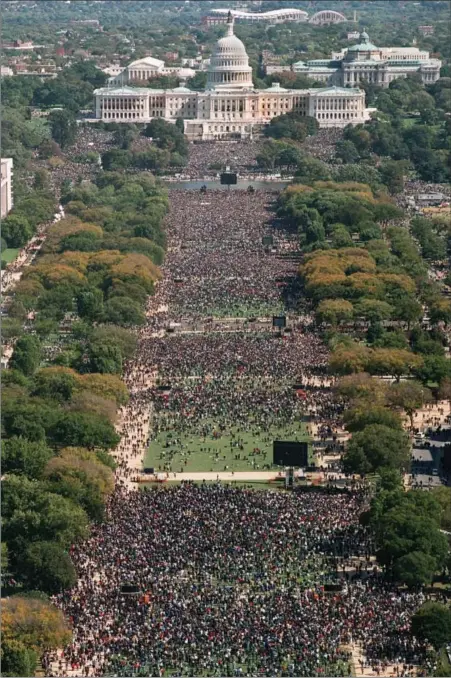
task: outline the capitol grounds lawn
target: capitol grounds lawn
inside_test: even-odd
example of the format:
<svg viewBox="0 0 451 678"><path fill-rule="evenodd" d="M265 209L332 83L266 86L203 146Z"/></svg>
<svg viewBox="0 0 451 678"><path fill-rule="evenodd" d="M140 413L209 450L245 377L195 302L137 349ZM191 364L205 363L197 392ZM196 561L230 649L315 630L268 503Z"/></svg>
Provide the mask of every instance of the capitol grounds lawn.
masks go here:
<svg viewBox="0 0 451 678"><path fill-rule="evenodd" d="M4 261L8 263L10 263L15 260L19 252L19 249L13 248L7 248L1 253L1 257L2 261Z"/></svg>
<svg viewBox="0 0 451 678"><path fill-rule="evenodd" d="M272 427L271 432L256 433L252 430L248 432L238 432L237 427L232 427L235 437L243 440L244 451L236 447L230 447L231 436L229 430L216 439L211 435L205 438L190 434L182 434L175 432L161 432L150 444L144 459L144 467L154 467L157 472L159 466L164 467L165 462L169 462L173 472L179 473L181 468L186 472L223 472L226 465L229 471L250 471L263 470L263 466L272 463L273 447L273 440L309 442L310 440L303 422L299 421L288 427ZM164 446L167 440L171 441L171 436L182 441L175 446L177 450L171 461L169 452L174 448ZM250 456L254 448L259 448L264 453ZM258 464L259 470L252 465L252 459ZM241 459L235 459L235 454L240 454ZM215 462L216 452L220 458ZM265 440L269 435L270 441ZM190 456L186 453L191 450ZM161 453L165 453L161 459ZM247 460L242 459L247 456Z"/></svg>

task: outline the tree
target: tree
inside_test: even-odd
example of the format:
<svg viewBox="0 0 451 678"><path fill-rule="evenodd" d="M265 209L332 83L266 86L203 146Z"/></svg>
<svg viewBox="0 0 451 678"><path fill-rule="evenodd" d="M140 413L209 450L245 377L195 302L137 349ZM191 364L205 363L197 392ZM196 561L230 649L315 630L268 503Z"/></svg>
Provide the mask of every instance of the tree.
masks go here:
<svg viewBox="0 0 451 678"><path fill-rule="evenodd" d="M110 298L104 305L104 316L106 321L119 326L125 326L142 325L145 321L145 316L138 304L132 299L125 297Z"/></svg>
<svg viewBox="0 0 451 678"><path fill-rule="evenodd" d="M21 476L8 475L4 481L4 487L2 495L3 534L7 542L11 547L11 559L15 565L30 542L39 541L55 541L65 548L79 540L88 536L88 520L85 511L68 499L47 491L43 483L31 480Z"/></svg>
<svg viewBox="0 0 451 678"><path fill-rule="evenodd" d="M74 371L59 367L50 367L39 370L34 377L34 385L32 393L41 397L54 399L60 402L69 401L77 384L76 375Z"/></svg>
<svg viewBox="0 0 451 678"><path fill-rule="evenodd" d="M48 171L42 168L35 172L33 184L33 188L38 191L47 191L50 187L50 176Z"/></svg>
<svg viewBox="0 0 451 678"><path fill-rule="evenodd" d="M21 559L18 571L19 576L25 581L29 587L44 591L51 595L59 593L64 589L73 587L77 581L76 571L68 553L59 545L52 542L33 542L26 550Z"/></svg>
<svg viewBox="0 0 451 678"><path fill-rule="evenodd" d="M393 375L399 380L401 376L407 374L411 371L416 370L421 368L423 361L421 357L414 354L409 351L401 349L394 349L376 348L371 351L369 357L368 370L371 374L388 375Z"/></svg>
<svg viewBox="0 0 451 678"><path fill-rule="evenodd" d="M320 302L316 311L316 318L319 323L327 323L335 326L342 322L351 320L353 316L353 305L349 302L343 299L327 299Z"/></svg>
<svg viewBox="0 0 451 678"><path fill-rule="evenodd" d="M63 412L58 418L54 425L48 431L48 436L56 445L63 446L85 447L90 449L97 448L107 449L115 447L121 438L115 431L110 421L106 418L93 413Z"/></svg>
<svg viewBox="0 0 451 678"><path fill-rule="evenodd" d="M1 625L2 631L2 643L18 642L28 649L40 654L47 650L54 650L64 646L71 640L71 633L61 610L49 603L41 600L27 598L20 596L13 596L3 600Z"/></svg>
<svg viewBox="0 0 451 678"><path fill-rule="evenodd" d="M350 346L339 346L333 351L329 359L329 367L331 372L343 375L361 372L364 372L369 358L369 351L365 346L358 344L354 344Z"/></svg>
<svg viewBox="0 0 451 678"><path fill-rule="evenodd" d="M432 324L437 325L442 322L445 326L451 322L451 302L447 299L438 299L433 302L430 306L429 311L430 319Z"/></svg>
<svg viewBox="0 0 451 678"><path fill-rule="evenodd" d="M355 145L352 141L349 140L337 141L335 148L336 150L336 157L340 159L345 163L356 163L360 159L360 155Z"/></svg>
<svg viewBox="0 0 451 678"><path fill-rule="evenodd" d="M443 530L451 532L451 488L443 485L432 489L431 492L434 498L440 506L441 511L440 514L440 525Z"/></svg>
<svg viewBox="0 0 451 678"><path fill-rule="evenodd" d="M421 551L413 551L400 557L394 562L392 570L394 578L411 588L420 586L430 584L433 576L437 568L437 563L434 557Z"/></svg>
<svg viewBox="0 0 451 678"><path fill-rule="evenodd" d="M10 318L20 320L18 321L24 322L27 317L27 311L23 304L20 300L15 299L10 305L8 310Z"/></svg>
<svg viewBox="0 0 451 678"><path fill-rule="evenodd" d="M86 318L92 322L100 319L103 313L103 291L95 287L91 287L86 289L81 290L77 296L77 307L78 313L81 318Z"/></svg>
<svg viewBox="0 0 451 678"><path fill-rule="evenodd" d="M364 474L378 471L382 467L395 468L401 470L407 469L410 461L410 446L408 436L401 430L396 430L380 424L371 424L354 434L349 443L343 459L344 467L347 472Z"/></svg>
<svg viewBox="0 0 451 678"><path fill-rule="evenodd" d="M411 325L412 324L421 318L423 314L423 310L421 304L416 299L409 295L406 294L394 299L393 304L395 309L393 316L397 319L406 323L409 330Z"/></svg>
<svg viewBox="0 0 451 678"><path fill-rule="evenodd" d="M415 587L431 581L434 573L444 567L448 549L447 538L439 531L439 507L436 500L431 494L413 490L407 493L402 488L392 491L379 491L372 500L369 516L369 523L374 531L378 548L376 553L378 561L386 567L387 571L399 581Z"/></svg>
<svg viewBox="0 0 451 678"><path fill-rule="evenodd" d="M41 360L41 346L37 337L30 335L25 335L18 340L15 346L14 351L11 357L9 365L11 369L17 369L27 376L31 376L35 372L39 365Z"/></svg>
<svg viewBox="0 0 451 678"><path fill-rule="evenodd" d="M110 342L119 347L123 357L127 359L132 357L136 349L137 343L136 335L131 331L122 327L111 325L103 325L95 328L92 339L100 343L106 342Z"/></svg>
<svg viewBox="0 0 451 678"><path fill-rule="evenodd" d="M120 406L128 402L128 391L126 385L117 375L109 374L84 374L79 377L80 388L93 393L104 398L113 400Z"/></svg>
<svg viewBox="0 0 451 678"><path fill-rule="evenodd" d="M99 461L95 453L85 449L72 447L62 450L60 456L50 460L45 470L45 474L51 490L71 499L76 503L82 506L93 520L99 520L103 518L104 505L106 498L114 490L114 478L112 470Z"/></svg>
<svg viewBox="0 0 451 678"><path fill-rule="evenodd" d="M419 608L412 618L412 633L423 642L429 643L437 650L449 642L451 635L451 607L438 602L427 601Z"/></svg>
<svg viewBox="0 0 451 678"><path fill-rule="evenodd" d="M207 82L207 73L204 71L198 71L194 76L187 81L187 83L190 89L200 91L205 90Z"/></svg>
<svg viewBox="0 0 451 678"><path fill-rule="evenodd" d="M2 337L5 342L12 339L20 337L23 333L23 329L22 322L17 319L6 318L1 322Z"/></svg>
<svg viewBox="0 0 451 678"><path fill-rule="evenodd" d="M136 139L138 135L138 130L135 125L130 126L122 125L116 131L113 136L113 143L117 146L124 150L128 150Z"/></svg>
<svg viewBox="0 0 451 678"><path fill-rule="evenodd" d="M77 124L76 119L73 113L66 109L62 110L55 110L51 112L48 118L53 140L58 143L61 148L65 148L73 144L76 138L77 132Z"/></svg>
<svg viewBox="0 0 451 678"><path fill-rule="evenodd" d="M90 413L90 412L108 419L113 424L115 424L117 417L117 407L115 401L96 395L92 392L83 390L76 393L72 399L69 407L71 411L75 412Z"/></svg>
<svg viewBox="0 0 451 678"><path fill-rule="evenodd" d="M19 475L24 475L31 479L40 477L48 461L52 458L53 454L52 450L43 442L31 442L21 437L13 436L13 437L3 441L2 450L2 469L3 473L13 473Z"/></svg>
<svg viewBox="0 0 451 678"><path fill-rule="evenodd" d="M349 247L353 247L354 244L351 235L348 230L344 225L339 225L334 227L332 234L332 245L334 249Z"/></svg>
<svg viewBox="0 0 451 678"><path fill-rule="evenodd" d="M371 401L373 405L383 405L385 402L385 395L386 387L385 383L372 377L368 373L360 372L361 373L351 374L340 378L335 386L335 390L339 395L352 401L359 400L366 400Z"/></svg>
<svg viewBox="0 0 451 678"><path fill-rule="evenodd" d="M381 322L390 318L393 312L393 307L386 302L375 299L364 298L356 305L356 315L359 315L369 321L370 323Z"/></svg>
<svg viewBox="0 0 451 678"><path fill-rule="evenodd" d="M423 359L423 363L414 370L416 376L425 384L440 384L450 378L451 378L451 365L449 359L444 356L438 355L426 355Z"/></svg>
<svg viewBox="0 0 451 678"><path fill-rule="evenodd" d="M104 342L94 341L89 345L88 352L88 363L91 372L97 372L101 374L120 374L122 371L122 354L119 347L110 342Z"/></svg>
<svg viewBox="0 0 451 678"><path fill-rule="evenodd" d="M344 420L347 430L353 433L360 431L368 426L377 424L398 431L402 430L402 422L398 414L391 411L385 407L369 404L365 398L361 403L358 402L356 406L345 411L344 416Z"/></svg>
<svg viewBox="0 0 451 678"><path fill-rule="evenodd" d="M301 241L308 245L314 244L325 240L325 231L322 219L319 213L316 209L307 208L306 206L302 206L297 215L298 229L301 237Z"/></svg>
<svg viewBox="0 0 451 678"><path fill-rule="evenodd" d="M378 472L379 477L378 488L381 491L391 492L400 491L403 489L403 477L401 472L397 469L381 467Z"/></svg>
<svg viewBox="0 0 451 678"><path fill-rule="evenodd" d="M389 191L392 195L402 192L404 185L404 176L407 172L407 169L405 161L401 161L387 160L378 167L381 178L381 181L388 187Z"/></svg>
<svg viewBox="0 0 451 678"><path fill-rule="evenodd" d="M28 219L23 214L15 214L14 212L2 219L2 236L5 240L8 246L12 248L20 248L33 236L33 230Z"/></svg>
<svg viewBox="0 0 451 678"><path fill-rule="evenodd" d="M415 411L419 409L425 404L431 401L432 397L430 391L418 382L409 380L390 385L387 394L387 400L391 406L405 410L410 420L411 429L413 429L413 418Z"/></svg>
<svg viewBox="0 0 451 678"><path fill-rule="evenodd" d="M272 118L271 122L264 129L265 136L277 139L292 139L299 142L304 141L308 134L306 126L301 116L295 113L288 113Z"/></svg>
<svg viewBox="0 0 451 678"><path fill-rule="evenodd" d="M34 677L36 670L38 657L36 652L28 648L22 643L15 640L2 641L1 656L1 670L2 676L20 677Z"/></svg>

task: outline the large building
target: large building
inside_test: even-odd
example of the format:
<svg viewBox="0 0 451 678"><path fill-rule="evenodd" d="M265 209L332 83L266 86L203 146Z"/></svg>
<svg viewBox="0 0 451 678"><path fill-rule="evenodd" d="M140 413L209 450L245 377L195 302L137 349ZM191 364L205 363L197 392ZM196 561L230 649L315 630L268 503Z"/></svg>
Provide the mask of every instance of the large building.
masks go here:
<svg viewBox="0 0 451 678"><path fill-rule="evenodd" d="M333 87L299 90L285 89L275 82L269 89L255 89L253 85L252 72L244 44L233 33L233 18L229 16L226 36L218 40L208 66L206 90L198 92L182 86L174 89L160 89L121 87L108 87L95 90L95 118L107 122L147 122L154 118L162 118L171 122L182 117L185 125L185 133L190 140L205 140L231 137L248 138L277 116L292 111L315 118L321 127L344 127L349 124L361 123L369 118L369 110L365 108L365 94L361 89Z"/></svg>
<svg viewBox="0 0 451 678"><path fill-rule="evenodd" d="M1 158L1 209L0 213L2 218L6 216L11 210L13 206L12 177L13 158Z"/></svg>
<svg viewBox="0 0 451 678"><path fill-rule="evenodd" d="M117 72L112 74L108 81L110 85L125 85L134 81L140 81L144 83L149 79L154 77L171 75L183 78L189 78L194 76L196 71L190 68L178 67L166 67L164 61L149 56L135 61L128 65L125 69L121 69Z"/></svg>
<svg viewBox="0 0 451 678"><path fill-rule="evenodd" d="M299 61L293 65L293 70L317 81L334 86L342 86L356 85L362 80L387 88L393 80L418 72L425 84L431 84L440 78L441 61L430 57L428 51L423 51L416 47L378 47L371 43L367 33L363 32L360 37L361 42L339 52L333 53L331 59L312 60L307 62Z"/></svg>
<svg viewBox="0 0 451 678"><path fill-rule="evenodd" d="M308 13L303 10L286 8L275 10L271 10L264 12L250 12L238 10L232 10L219 8L211 9L211 14L204 17L203 22L206 25L212 25L225 24L230 14L237 22L256 23L264 23L275 24L289 22L305 22L308 18Z"/></svg>

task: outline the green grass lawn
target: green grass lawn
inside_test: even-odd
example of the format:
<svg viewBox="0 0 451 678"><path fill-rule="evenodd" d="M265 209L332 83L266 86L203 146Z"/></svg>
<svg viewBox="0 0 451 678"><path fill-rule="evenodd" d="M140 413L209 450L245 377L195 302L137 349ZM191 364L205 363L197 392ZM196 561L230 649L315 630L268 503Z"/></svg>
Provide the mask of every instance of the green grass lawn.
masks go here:
<svg viewBox="0 0 451 678"><path fill-rule="evenodd" d="M1 259L6 262L10 263L15 260L19 252L19 248L6 248L1 254Z"/></svg>
<svg viewBox="0 0 451 678"><path fill-rule="evenodd" d="M288 427L272 427L269 433L265 432L260 432L254 427L249 431L239 431L236 426L224 432L219 438L214 438L212 434L205 438L189 434L173 434L166 432L161 432L151 443L146 453L144 463L144 467L164 468L165 464L169 463L173 471L180 472L181 468L186 472L215 472L224 471L226 465L230 471L246 471L261 470L263 466L272 462L273 440L296 440L309 442L309 438L306 432L305 425L301 420ZM236 446L231 447L231 442L241 439L243 450ZM262 452L251 457L254 448L259 448ZM175 435L180 442L167 446L173 439ZM235 439L232 438L231 433L235 434ZM239 453L240 459L235 458ZM255 467L251 462L255 460Z"/></svg>

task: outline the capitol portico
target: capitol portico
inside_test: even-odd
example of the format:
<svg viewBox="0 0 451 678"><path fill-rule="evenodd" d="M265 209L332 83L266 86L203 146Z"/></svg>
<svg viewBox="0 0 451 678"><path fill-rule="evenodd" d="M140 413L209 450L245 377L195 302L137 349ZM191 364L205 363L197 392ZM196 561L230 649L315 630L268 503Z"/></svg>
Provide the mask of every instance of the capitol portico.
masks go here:
<svg viewBox="0 0 451 678"><path fill-rule="evenodd" d="M108 87L95 90L95 117L106 122L148 122L154 118L162 118L168 121L184 119L185 133L190 140L205 140L230 137L248 138L277 116L293 111L303 116L310 116L316 119L321 127L344 127L349 124L360 124L369 118L369 110L365 108L365 94L361 89L333 87L299 90L285 89L275 82L269 89L255 89L252 80L252 72L244 44L233 32L233 18L229 16L226 36L217 41L208 68L206 89L201 92L191 90L183 86L165 90L129 87Z"/></svg>

